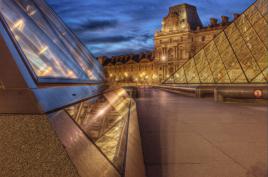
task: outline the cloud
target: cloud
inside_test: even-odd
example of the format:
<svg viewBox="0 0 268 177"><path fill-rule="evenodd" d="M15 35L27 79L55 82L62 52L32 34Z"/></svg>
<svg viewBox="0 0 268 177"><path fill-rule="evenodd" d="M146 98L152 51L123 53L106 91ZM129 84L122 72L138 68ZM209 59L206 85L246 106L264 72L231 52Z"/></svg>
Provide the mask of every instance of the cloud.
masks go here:
<svg viewBox="0 0 268 177"><path fill-rule="evenodd" d="M84 42L88 44L102 44L115 43L128 42L134 39L136 37L130 36L116 35L118 36L108 36L94 37L90 38L90 37L86 39L82 39L83 41Z"/></svg>
<svg viewBox="0 0 268 177"><path fill-rule="evenodd" d="M115 55L130 52L138 52L153 49L154 45L153 39L154 35L154 32L160 29L162 18L167 15L169 7L175 5L185 2L184 0L104 0L46 0L63 19L68 26L70 27L95 55ZM232 13L237 12L241 12L249 6L254 0L223 0L187 0L186 2L197 7L199 15L204 25L209 24L209 18L214 17L218 18L222 15L232 16Z"/></svg>
<svg viewBox="0 0 268 177"><path fill-rule="evenodd" d="M118 20L112 19L107 19L109 20L104 19L102 20L88 19L88 20L80 22L78 23L80 24L74 23L76 24L70 24L71 28L76 32L80 33L94 31L102 31L107 29L114 28L118 26Z"/></svg>
<svg viewBox="0 0 268 177"><path fill-rule="evenodd" d="M154 36L153 34L144 34L139 37L137 38L139 38L143 41L145 41L152 40Z"/></svg>

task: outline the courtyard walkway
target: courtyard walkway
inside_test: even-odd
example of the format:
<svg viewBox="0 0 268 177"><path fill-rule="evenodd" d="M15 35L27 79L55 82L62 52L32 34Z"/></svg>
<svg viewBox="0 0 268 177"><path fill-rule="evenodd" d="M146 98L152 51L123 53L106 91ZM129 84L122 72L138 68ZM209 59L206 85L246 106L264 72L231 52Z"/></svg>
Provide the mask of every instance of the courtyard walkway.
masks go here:
<svg viewBox="0 0 268 177"><path fill-rule="evenodd" d="M139 89L139 97L136 101L138 110L145 162L147 173L147 177L267 177L267 146L267 132L268 134L267 123L268 109L263 106L254 106L242 104L235 104L217 103L209 98L201 99L183 96L156 89Z"/></svg>

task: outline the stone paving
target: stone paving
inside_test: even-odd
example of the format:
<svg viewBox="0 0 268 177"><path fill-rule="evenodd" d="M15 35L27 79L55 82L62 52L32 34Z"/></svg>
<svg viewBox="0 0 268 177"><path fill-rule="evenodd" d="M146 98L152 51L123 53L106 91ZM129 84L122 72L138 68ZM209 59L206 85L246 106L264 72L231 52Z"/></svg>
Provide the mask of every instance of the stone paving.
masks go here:
<svg viewBox="0 0 268 177"><path fill-rule="evenodd" d="M141 132L145 162L147 173L147 177L267 177L267 156L267 133L268 135L267 124L268 109L264 106L257 106L245 104L236 104L216 103L210 98L201 99L184 96L154 89L140 89L139 92L140 97L137 99L137 103Z"/></svg>

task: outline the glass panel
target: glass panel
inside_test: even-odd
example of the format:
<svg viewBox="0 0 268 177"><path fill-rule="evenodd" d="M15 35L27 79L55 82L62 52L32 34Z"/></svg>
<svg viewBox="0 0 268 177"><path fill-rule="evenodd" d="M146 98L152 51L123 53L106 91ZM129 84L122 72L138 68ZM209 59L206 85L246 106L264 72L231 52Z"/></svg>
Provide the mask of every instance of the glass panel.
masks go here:
<svg viewBox="0 0 268 177"><path fill-rule="evenodd" d="M221 57L228 72L229 77L230 77L232 83L242 72L243 74L243 71L242 71L240 66L234 54L232 49L229 46L221 55Z"/></svg>
<svg viewBox="0 0 268 177"><path fill-rule="evenodd" d="M235 23L237 26L238 29L239 27L240 32L244 33L245 32L251 27L250 24L246 18L245 14L244 14L240 15L240 16L235 22Z"/></svg>
<svg viewBox="0 0 268 177"><path fill-rule="evenodd" d="M241 37L240 39L236 41L236 42L232 44L234 50L239 61L242 66L243 69L246 73L248 79L250 80L256 76L256 74L260 72L260 71L257 64L251 54L245 43Z"/></svg>
<svg viewBox="0 0 268 177"><path fill-rule="evenodd" d="M261 13L266 19L267 21L268 19L268 1L266 0L257 0L255 4L256 4L256 6Z"/></svg>
<svg viewBox="0 0 268 177"><path fill-rule="evenodd" d="M84 46L77 38L62 22L57 16L44 2L45 1L34 0L35 2L43 13L44 14L46 14L46 19L47 21L61 39L62 41L66 46L75 58L91 80L96 80L97 74L100 74L103 78L103 72L100 65L92 56Z"/></svg>
<svg viewBox="0 0 268 177"><path fill-rule="evenodd" d="M237 29L235 23L232 23L224 29L224 33L225 32L227 36L231 36L233 33L237 31Z"/></svg>
<svg viewBox="0 0 268 177"><path fill-rule="evenodd" d="M235 82L240 75L243 74L244 76L244 74L239 65L234 65L234 66L228 69L228 74L230 78L232 83L236 83ZM246 78L245 79L246 81Z"/></svg>
<svg viewBox="0 0 268 177"><path fill-rule="evenodd" d="M199 77L197 72L196 69L195 64L193 59L186 63L184 67L184 68L188 83L200 83Z"/></svg>
<svg viewBox="0 0 268 177"><path fill-rule="evenodd" d="M253 29L252 27L251 29L246 32L243 36L246 42L246 43L252 54L258 63L261 68L262 69L266 67L267 67L267 65L268 61L263 61L261 60L263 55L265 55L266 49L263 43L262 43Z"/></svg>
<svg viewBox="0 0 268 177"><path fill-rule="evenodd" d="M255 83L265 83L266 81L264 76L263 73L261 73L250 82Z"/></svg>
<svg viewBox="0 0 268 177"><path fill-rule="evenodd" d="M120 172L122 172L124 160L126 149L126 142L128 119L130 100L126 92L122 89L106 93L102 96L97 97L97 98L74 105L67 108L66 109L67 112L71 117L80 127L87 135L99 148L112 163L117 167Z"/></svg>
<svg viewBox="0 0 268 177"><path fill-rule="evenodd" d="M255 6L251 6L245 13L245 15L246 15L248 19L252 26L253 25L261 18L261 15Z"/></svg>
<svg viewBox="0 0 268 177"><path fill-rule="evenodd" d="M247 80L243 72L234 82L235 83L247 83Z"/></svg>
<svg viewBox="0 0 268 177"><path fill-rule="evenodd" d="M208 64L204 51L205 50L201 50L198 54L194 56L195 61L198 73L199 72L201 72Z"/></svg>
<svg viewBox="0 0 268 177"><path fill-rule="evenodd" d="M200 79L202 83L214 83L213 75L212 74L208 66L208 64L203 70L203 71L199 73Z"/></svg>
<svg viewBox="0 0 268 177"><path fill-rule="evenodd" d="M238 64L237 61L236 57L235 56L231 47L229 47L225 49L226 50L222 52L221 55L220 55L224 64L227 69L234 65Z"/></svg>
<svg viewBox="0 0 268 177"><path fill-rule="evenodd" d="M217 76L219 77L216 78L216 82L219 83L230 83L230 80L227 73L225 69L223 69L219 72L218 72Z"/></svg>
<svg viewBox="0 0 268 177"><path fill-rule="evenodd" d="M264 55L262 57L261 56L259 60L258 58L258 61L259 65L262 70L267 67L268 67L268 51L266 51Z"/></svg>
<svg viewBox="0 0 268 177"><path fill-rule="evenodd" d="M216 82L221 83L230 83L230 79L229 79L228 75L224 69L219 75L222 75L221 79L219 76L220 79L216 80Z"/></svg>
<svg viewBox="0 0 268 177"><path fill-rule="evenodd" d="M175 73L174 78L174 83L187 83L187 81L185 77L184 70L183 66L182 68L181 68Z"/></svg>
<svg viewBox="0 0 268 177"><path fill-rule="evenodd" d="M98 74L93 74L93 65L88 63L84 58L86 58L77 48L77 46L71 45L70 44L74 43L74 40L66 40L69 39L71 34L67 35L64 36L58 29L54 27L54 24L50 24L48 19L44 15L35 5L36 4L29 0L16 0L17 2L32 19L47 35L49 38L53 39L53 41L61 50L63 52L70 57L74 58L90 79L91 80L97 80L96 75Z"/></svg>
<svg viewBox="0 0 268 177"><path fill-rule="evenodd" d="M16 0L17 4L21 7L28 16L32 18L34 23L46 33L48 37L49 37L54 40L53 41L65 54L70 55L66 52L65 48L60 41L58 37L47 23L46 19L43 16L33 3L32 1L28 0Z"/></svg>
<svg viewBox="0 0 268 177"><path fill-rule="evenodd" d="M268 32L267 34L268 29L268 25L266 21L265 22L264 18L261 18L254 26L255 31L257 32L260 38L264 43L266 47L267 49L268 47Z"/></svg>
<svg viewBox="0 0 268 177"><path fill-rule="evenodd" d="M126 150L127 127L128 121L126 120L122 120L124 121L121 121L115 126L96 141L96 144L102 151L107 157L110 161L111 160L116 167L119 168L119 171L122 172L124 167L123 167L122 163L123 163ZM117 149L120 148L120 150Z"/></svg>
<svg viewBox="0 0 268 177"><path fill-rule="evenodd" d="M73 59L67 56L44 34L35 24L31 22L30 18L16 5L14 1L0 1L1 12L20 47L24 53L37 76L41 77L45 77L73 79L79 79L83 80L87 79L84 73Z"/></svg>
<svg viewBox="0 0 268 177"><path fill-rule="evenodd" d="M229 43L224 33L223 32L219 34L214 40L217 47L219 51L219 53L222 53L229 45ZM232 30L233 30L233 27L227 27Z"/></svg>
<svg viewBox="0 0 268 177"><path fill-rule="evenodd" d="M268 67L262 72L268 82ZM267 59L268 59L268 58L267 57Z"/></svg>
<svg viewBox="0 0 268 177"><path fill-rule="evenodd" d="M215 53L216 51L216 47L214 43L215 42L211 42L207 44L204 48L205 54L208 55L213 52Z"/></svg>
<svg viewBox="0 0 268 177"><path fill-rule="evenodd" d="M226 33L227 37L231 44L232 43L233 43L241 37L241 35L239 31L235 26L235 24L232 29L234 31L230 32L229 29L231 28L227 28L226 31Z"/></svg>
<svg viewBox="0 0 268 177"><path fill-rule="evenodd" d="M217 49L214 43L213 43L211 44L210 45L210 49L211 47L210 53L206 53L207 58L209 62L211 70L215 79L219 79L219 73L218 72L222 70L224 67L223 63L222 62L218 52L217 53ZM207 51L206 48L205 51ZM222 76L222 75L220 76L221 78Z"/></svg>

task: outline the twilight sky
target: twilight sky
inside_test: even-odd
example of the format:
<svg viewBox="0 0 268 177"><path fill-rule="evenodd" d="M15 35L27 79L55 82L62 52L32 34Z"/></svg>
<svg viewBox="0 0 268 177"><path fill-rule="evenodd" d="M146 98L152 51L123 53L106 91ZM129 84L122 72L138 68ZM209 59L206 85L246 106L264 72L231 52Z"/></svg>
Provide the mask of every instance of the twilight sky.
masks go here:
<svg viewBox="0 0 268 177"><path fill-rule="evenodd" d="M154 32L160 29L162 18L167 15L169 6L185 3L191 4L196 6L200 17L204 25L209 24L209 17L215 17L220 20L220 15L225 15L232 17L232 13L241 13L255 0L46 0L56 12L62 17L65 22L78 36L86 45L91 52L96 56L103 55L109 56L114 55L118 55L152 50L154 45L153 38Z"/></svg>

